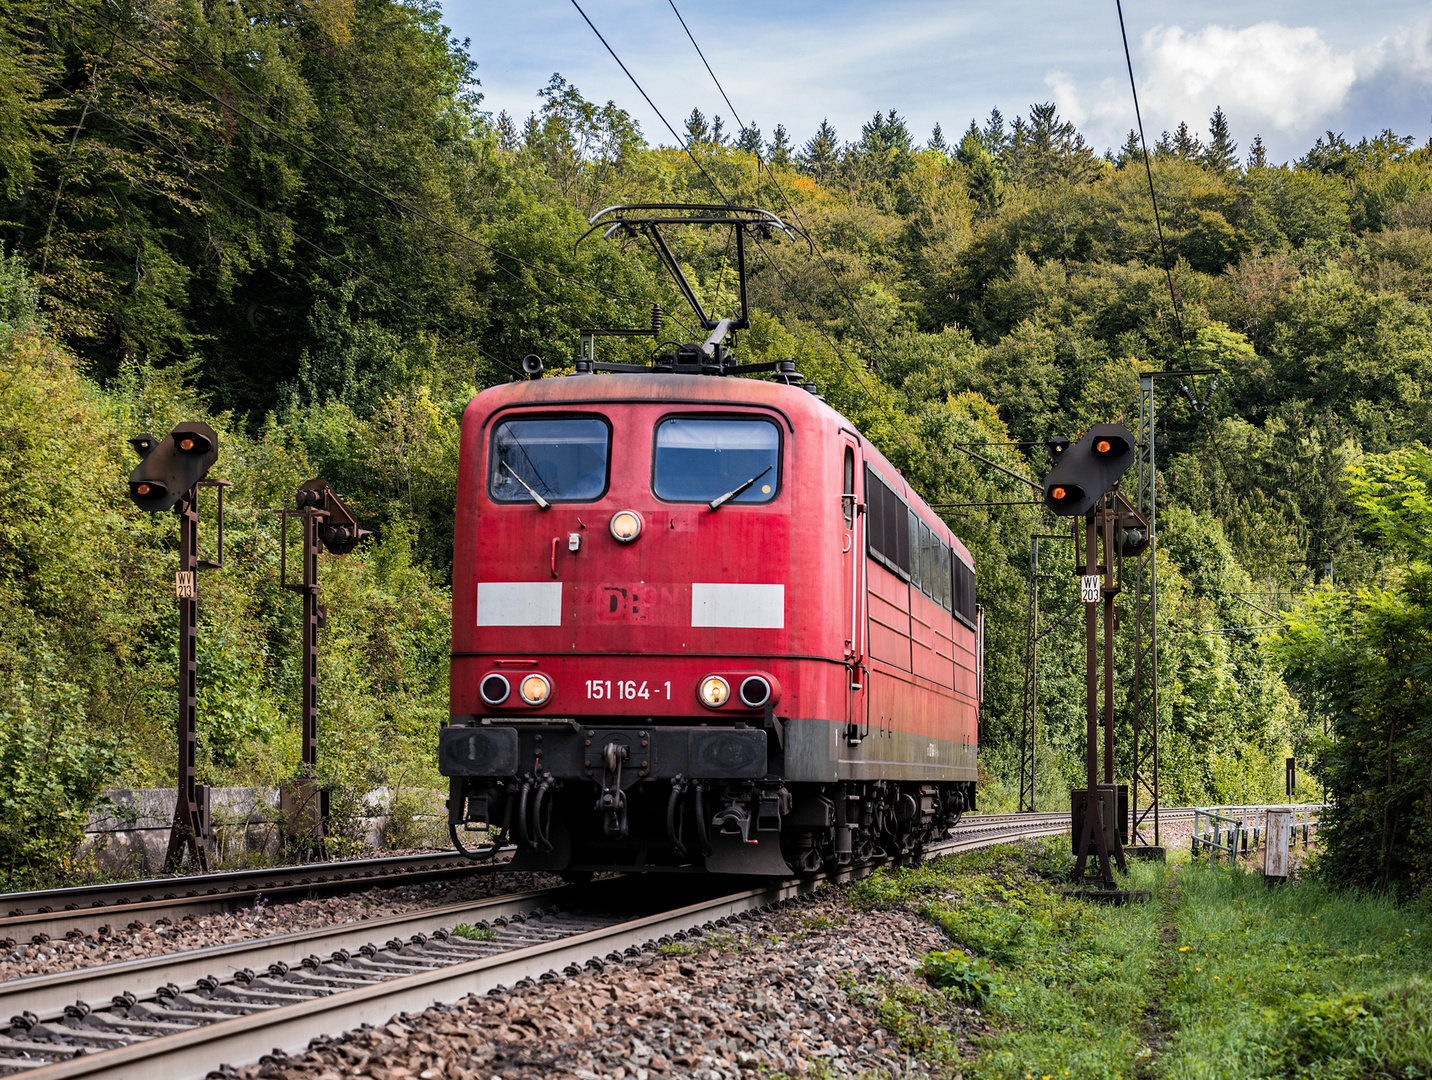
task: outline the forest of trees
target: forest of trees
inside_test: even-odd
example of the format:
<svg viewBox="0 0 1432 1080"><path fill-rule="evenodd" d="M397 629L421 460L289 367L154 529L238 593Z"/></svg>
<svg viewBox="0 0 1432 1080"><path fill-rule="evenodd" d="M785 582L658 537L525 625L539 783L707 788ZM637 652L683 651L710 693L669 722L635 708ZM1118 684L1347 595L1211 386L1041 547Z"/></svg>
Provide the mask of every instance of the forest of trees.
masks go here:
<svg viewBox="0 0 1432 1080"><path fill-rule="evenodd" d="M433 786L432 733L446 711L447 601L458 422L466 400L536 352L560 375L586 326L641 326L659 301L675 334L697 334L673 285L643 252L577 239L593 211L623 201L692 201L764 206L808 231L817 247L763 241L750 259L755 325L739 343L747 360L792 357L934 504L1024 499L1012 480L960 453L956 443L1024 443L981 451L1026 476L1045 471L1044 440L1137 413L1138 371L1217 367L1220 377L1162 386L1158 414L1163 782L1166 803L1259 801L1280 795L1284 756L1304 762L1302 797L1338 796L1332 864L1354 881L1432 888L1432 740L1428 740L1428 455L1432 414L1432 149L1389 131L1350 138L1330 131L1294 163L1272 163L1258 137L1239 147L1234 115L1162 134L1150 156L1166 248L1161 248L1138 140L1100 154L1048 103L918 137L894 108L878 112L849 140L826 121L810 136L690 112L680 147L656 144L617 103L598 104L554 74L525 118L484 110L480 81L484 44L450 41L437 6L381 0L247 2L15 0L0 17L0 880L61 871L85 806L105 784L162 784L172 778L173 529L128 504L129 435L203 417L221 432L220 474L231 481L225 570L202 578L201 777L211 783L268 783L292 773L297 754L297 601L278 587L278 517L299 481L320 474L344 492L376 539L324 571L332 614L323 649L324 771L341 809L371 785ZM989 628L983 742L986 805L1011 802L1022 683L1029 535L1049 527L1030 505L953 510L947 519L976 555ZM1074 579L1046 582L1041 668L1040 805L1061 806L1081 767L1083 661ZM734 299L728 237L692 233L676 250L710 309ZM642 358L631 342L604 345L610 358Z"/></svg>

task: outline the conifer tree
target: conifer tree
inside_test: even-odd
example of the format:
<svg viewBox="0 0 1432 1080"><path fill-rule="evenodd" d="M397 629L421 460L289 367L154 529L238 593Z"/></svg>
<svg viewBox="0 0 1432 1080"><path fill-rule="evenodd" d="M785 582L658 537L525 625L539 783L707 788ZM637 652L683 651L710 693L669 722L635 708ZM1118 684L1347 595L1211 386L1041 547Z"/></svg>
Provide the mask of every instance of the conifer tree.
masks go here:
<svg viewBox="0 0 1432 1080"><path fill-rule="evenodd" d="M518 148L521 140L514 121L511 116L506 110L501 110L495 124L495 128L499 143L504 150L512 151Z"/></svg>
<svg viewBox="0 0 1432 1080"><path fill-rule="evenodd" d="M773 131L771 142L767 146L767 159L770 163L780 166L788 166L791 161L791 145L788 133L783 124L778 124Z"/></svg>
<svg viewBox="0 0 1432 1080"><path fill-rule="evenodd" d="M1263 168L1267 167L1266 150L1260 134L1255 136L1250 148L1246 164L1247 169Z"/></svg>
<svg viewBox="0 0 1432 1080"><path fill-rule="evenodd" d="M710 136L709 142L713 145L725 145L728 139L724 131L724 126L723 121L720 115L715 115L712 120Z"/></svg>
<svg viewBox="0 0 1432 1080"><path fill-rule="evenodd" d="M688 144L696 146L704 145L711 140L711 130L703 113L698 108L694 108L685 123L685 128Z"/></svg>
<svg viewBox="0 0 1432 1080"><path fill-rule="evenodd" d="M964 135L956 152L956 160L966 168L966 191L970 198L979 208L982 216L991 216L998 208L1003 198L1003 185L998 166L986 147L978 131L972 130Z"/></svg>
<svg viewBox="0 0 1432 1080"><path fill-rule="evenodd" d="M930 139L927 145L929 149L942 154L949 154L949 148L943 136L941 125L937 122L934 126Z"/></svg>
<svg viewBox="0 0 1432 1080"><path fill-rule="evenodd" d="M834 167L837 161L839 146L838 137L836 131L827 119L823 119L815 135L806 143L801 156L801 163L805 171L819 179L824 179Z"/></svg>
<svg viewBox="0 0 1432 1080"><path fill-rule="evenodd" d="M1008 144L1008 136L1005 130L1005 123L1002 114L998 108L993 108L981 135L984 144L989 153L997 159L1002 155ZM973 120L970 127L974 127Z"/></svg>
<svg viewBox="0 0 1432 1080"><path fill-rule="evenodd" d="M1203 148L1196 135L1191 132L1186 122L1181 122L1172 137L1172 151L1176 157L1182 160L1196 161L1200 158Z"/></svg>
<svg viewBox="0 0 1432 1080"><path fill-rule="evenodd" d="M1131 127L1126 136L1125 142L1120 152L1118 163L1120 167L1135 162L1142 162L1143 152L1141 140L1137 131Z"/></svg>
<svg viewBox="0 0 1432 1080"><path fill-rule="evenodd" d="M734 148L759 156L762 151L763 142L761 130L753 122L740 129Z"/></svg>
<svg viewBox="0 0 1432 1080"><path fill-rule="evenodd" d="M1210 118L1209 128L1210 140L1203 150L1203 162L1210 168L1223 173L1237 166L1236 150L1238 145L1232 140L1226 116L1219 105Z"/></svg>

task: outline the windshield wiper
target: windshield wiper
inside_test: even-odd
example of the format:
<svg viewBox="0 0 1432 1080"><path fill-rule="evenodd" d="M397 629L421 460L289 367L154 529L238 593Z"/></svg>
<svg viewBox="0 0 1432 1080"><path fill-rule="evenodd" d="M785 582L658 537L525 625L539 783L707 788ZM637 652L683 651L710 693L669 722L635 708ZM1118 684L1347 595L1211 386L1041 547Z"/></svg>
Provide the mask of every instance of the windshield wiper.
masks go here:
<svg viewBox="0 0 1432 1080"><path fill-rule="evenodd" d="M772 466L768 465L765 469L729 492L713 500L708 504L711 510L715 510L742 494L750 488L765 475L771 471Z"/></svg>
<svg viewBox="0 0 1432 1080"><path fill-rule="evenodd" d="M507 469L508 473L530 494L540 509L545 510L549 509L551 505L549 501L544 498L533 489L520 475L516 473L506 461L502 461L502 467Z"/></svg>

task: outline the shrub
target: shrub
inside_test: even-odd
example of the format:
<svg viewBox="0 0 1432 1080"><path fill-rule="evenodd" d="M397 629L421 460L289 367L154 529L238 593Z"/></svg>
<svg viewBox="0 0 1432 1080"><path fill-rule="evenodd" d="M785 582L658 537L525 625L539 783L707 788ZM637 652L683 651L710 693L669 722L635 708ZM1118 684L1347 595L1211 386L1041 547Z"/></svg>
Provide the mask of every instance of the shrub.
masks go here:
<svg viewBox="0 0 1432 1080"><path fill-rule="evenodd" d="M918 968L918 973L935 985L958 999L977 1005L983 1004L998 985L1003 981L987 959L973 957L958 949L929 953Z"/></svg>

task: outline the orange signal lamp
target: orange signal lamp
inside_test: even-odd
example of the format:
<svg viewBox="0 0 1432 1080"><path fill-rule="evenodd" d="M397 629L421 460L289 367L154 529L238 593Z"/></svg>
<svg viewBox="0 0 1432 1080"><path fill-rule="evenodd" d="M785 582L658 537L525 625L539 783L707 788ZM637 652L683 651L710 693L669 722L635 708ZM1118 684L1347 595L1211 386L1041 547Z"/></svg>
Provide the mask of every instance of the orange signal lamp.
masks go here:
<svg viewBox="0 0 1432 1080"><path fill-rule="evenodd" d="M136 487L137 494L144 497L150 493L151 489L149 484L141 483Z"/></svg>
<svg viewBox="0 0 1432 1080"><path fill-rule="evenodd" d="M187 451L194 449L194 440L191 438L186 438L180 442L180 449Z"/></svg>
<svg viewBox="0 0 1432 1080"><path fill-rule="evenodd" d="M1051 492L1051 497L1056 500L1061 500L1065 498L1066 494L1066 490L1062 487L1055 487Z"/></svg>
<svg viewBox="0 0 1432 1080"><path fill-rule="evenodd" d="M1096 444L1096 449L1098 453L1103 454L1109 453L1111 449L1111 443L1107 440L1099 440Z"/></svg>

